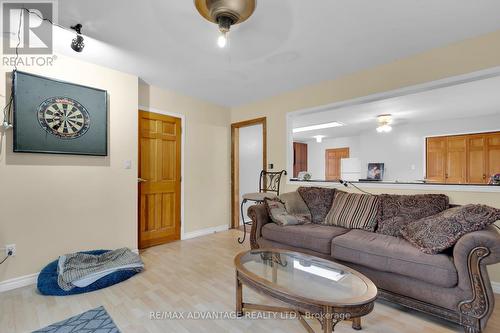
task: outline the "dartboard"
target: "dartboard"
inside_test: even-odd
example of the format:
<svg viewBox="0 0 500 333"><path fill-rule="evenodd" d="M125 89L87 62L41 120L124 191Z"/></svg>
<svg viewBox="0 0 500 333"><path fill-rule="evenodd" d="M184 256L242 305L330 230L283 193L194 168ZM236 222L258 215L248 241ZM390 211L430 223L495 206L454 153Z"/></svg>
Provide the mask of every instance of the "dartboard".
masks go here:
<svg viewBox="0 0 500 333"><path fill-rule="evenodd" d="M90 117L86 108L77 101L66 97L52 97L47 99L39 105L37 114L40 125L49 133L61 139L74 139L83 136L88 130L90 126Z"/></svg>

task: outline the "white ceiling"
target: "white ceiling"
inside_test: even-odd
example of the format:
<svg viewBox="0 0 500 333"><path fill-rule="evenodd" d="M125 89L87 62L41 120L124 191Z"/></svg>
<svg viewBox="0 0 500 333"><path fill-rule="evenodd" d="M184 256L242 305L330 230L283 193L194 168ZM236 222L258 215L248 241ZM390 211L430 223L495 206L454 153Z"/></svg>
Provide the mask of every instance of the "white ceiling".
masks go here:
<svg viewBox="0 0 500 333"><path fill-rule="evenodd" d="M298 115L292 118L292 128L300 127L337 121L344 123L344 127L293 133L294 140L303 141L311 141L315 135L323 135L328 138L351 136L367 131L375 131L377 124L377 115L384 114L393 114L393 127L409 123L424 122L437 122L446 120L500 114L500 96L499 92L500 82L500 76L474 81L402 96L368 103L344 107L333 110L325 110Z"/></svg>
<svg viewBox="0 0 500 333"><path fill-rule="evenodd" d="M59 22L66 26L83 23L83 33L99 41L92 44L88 42L83 54L77 56L90 61L138 75L146 82L226 106L235 106L264 98L306 85L378 65L446 44L500 29L500 0L459 1L455 0L379 0L375 1L359 0L259 0L254 15L246 22L232 29L229 48L221 50L216 46L217 28L199 15L191 0L59 0ZM62 45L57 51L65 53L73 52L68 47Z"/></svg>

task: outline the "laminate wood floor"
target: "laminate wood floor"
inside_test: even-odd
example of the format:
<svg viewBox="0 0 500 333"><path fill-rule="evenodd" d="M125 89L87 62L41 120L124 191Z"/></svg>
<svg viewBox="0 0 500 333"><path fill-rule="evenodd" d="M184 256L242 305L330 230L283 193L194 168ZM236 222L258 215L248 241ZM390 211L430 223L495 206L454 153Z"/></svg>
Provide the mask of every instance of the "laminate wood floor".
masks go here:
<svg viewBox="0 0 500 333"><path fill-rule="evenodd" d="M38 295L34 286L26 287L0 294L0 333L22 333L31 331L99 306L103 305L123 333L132 332L150 333L157 332L273 332L281 333L304 332L303 326L295 319L255 319L247 318L210 320L196 319L150 319L152 312L160 312L181 311L186 317L190 311L202 311L229 312L234 311L235 295L235 274L233 266L233 258L238 252L249 248L249 244L239 245L235 240L242 233L236 229L199 238L171 243L144 250L141 254L146 265L146 271L127 281L109 288L88 294L65 297L50 297ZM460 327L441 320L387 303L377 302L374 311L362 319L363 332L397 333L406 332L463 332ZM257 294L244 287L244 297L246 301L280 305L263 296ZM485 333L500 332L500 310L497 306ZM348 323L340 323L335 327L335 332L354 332ZM311 322L312 327L319 330L319 323Z"/></svg>

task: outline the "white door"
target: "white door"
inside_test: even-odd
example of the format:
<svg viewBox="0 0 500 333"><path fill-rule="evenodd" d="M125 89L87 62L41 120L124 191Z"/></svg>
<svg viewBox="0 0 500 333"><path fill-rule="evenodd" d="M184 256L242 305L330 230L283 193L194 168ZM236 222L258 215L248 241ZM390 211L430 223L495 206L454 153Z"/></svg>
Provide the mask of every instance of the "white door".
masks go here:
<svg viewBox="0 0 500 333"><path fill-rule="evenodd" d="M263 129L262 124L239 128L239 180L240 202L241 204L243 194L250 193L259 192L259 182L260 172L262 171L263 163ZM254 204L254 202L247 202L243 208L246 221L250 220L246 215L248 207ZM239 214L240 218L240 226L242 223L241 214Z"/></svg>

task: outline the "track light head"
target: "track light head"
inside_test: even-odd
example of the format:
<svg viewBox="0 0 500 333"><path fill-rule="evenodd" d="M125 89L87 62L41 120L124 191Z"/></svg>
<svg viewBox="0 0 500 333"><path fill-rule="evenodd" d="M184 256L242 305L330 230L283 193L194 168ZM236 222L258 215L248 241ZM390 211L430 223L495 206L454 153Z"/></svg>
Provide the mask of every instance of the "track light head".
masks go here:
<svg viewBox="0 0 500 333"><path fill-rule="evenodd" d="M79 52L79 53L83 51L84 47L85 47L83 35L82 37L81 32L82 25L80 24L76 24L75 26L71 26L71 29L75 30L77 34L77 36L73 39L71 43L71 47L74 51Z"/></svg>

